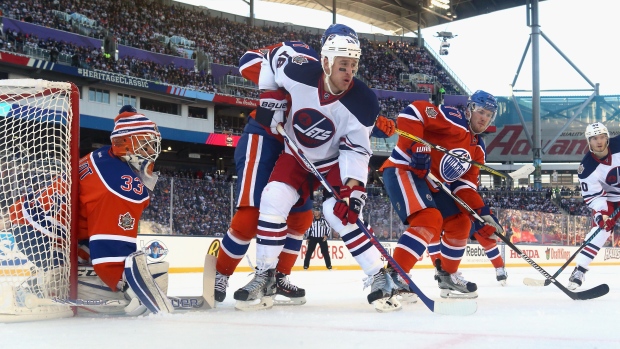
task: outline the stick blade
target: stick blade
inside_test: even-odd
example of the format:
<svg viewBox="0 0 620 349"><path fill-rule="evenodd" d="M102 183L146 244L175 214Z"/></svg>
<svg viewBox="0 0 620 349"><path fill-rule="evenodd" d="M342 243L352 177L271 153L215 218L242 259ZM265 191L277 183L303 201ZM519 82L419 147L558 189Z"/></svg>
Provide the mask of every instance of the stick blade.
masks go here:
<svg viewBox="0 0 620 349"><path fill-rule="evenodd" d="M445 315L450 315L465 316L474 314L477 310L477 302L468 300L461 300L457 301L435 301L434 306L433 312L438 314Z"/></svg>
<svg viewBox="0 0 620 349"><path fill-rule="evenodd" d="M527 286L532 286L537 287L544 286L548 285L547 280L542 280L531 278L527 278L527 277L523 279L523 283Z"/></svg>
<svg viewBox="0 0 620 349"><path fill-rule="evenodd" d="M508 173L508 175L514 179L517 179L524 178L530 175L535 169L534 165L532 164L526 164L517 170L513 172Z"/></svg>
<svg viewBox="0 0 620 349"><path fill-rule="evenodd" d="M606 295L609 291L610 290L608 285L606 284L602 284L592 288L584 291L578 292L575 293L577 297L575 298L578 300L587 300L597 298Z"/></svg>
<svg viewBox="0 0 620 349"><path fill-rule="evenodd" d="M205 257L204 269L203 274L203 295L205 302L209 305L209 309L215 308L214 288L215 284L215 280L216 266L217 259L214 255L207 254Z"/></svg>

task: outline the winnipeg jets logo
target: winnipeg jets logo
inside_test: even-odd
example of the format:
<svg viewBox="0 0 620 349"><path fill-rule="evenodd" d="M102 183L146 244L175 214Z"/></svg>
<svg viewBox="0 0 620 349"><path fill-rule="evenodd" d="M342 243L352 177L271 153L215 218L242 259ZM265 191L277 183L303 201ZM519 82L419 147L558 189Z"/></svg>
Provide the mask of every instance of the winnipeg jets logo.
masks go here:
<svg viewBox="0 0 620 349"><path fill-rule="evenodd" d="M599 181L603 189L607 194L611 194L615 196L620 195L620 167L615 167L610 170L607 174L604 181Z"/></svg>
<svg viewBox="0 0 620 349"><path fill-rule="evenodd" d="M313 109L302 109L293 114L293 126L296 138L304 147L311 148L318 147L328 142L333 136L335 129L333 122L318 111Z"/></svg>
<svg viewBox="0 0 620 349"><path fill-rule="evenodd" d="M448 182L452 182L458 179L470 169L471 165L470 163L460 160L453 156L445 154L442 158L440 162L439 167L442 177ZM454 153L468 159L471 159L471 156L467 150L462 148L457 148L452 150L452 153Z"/></svg>

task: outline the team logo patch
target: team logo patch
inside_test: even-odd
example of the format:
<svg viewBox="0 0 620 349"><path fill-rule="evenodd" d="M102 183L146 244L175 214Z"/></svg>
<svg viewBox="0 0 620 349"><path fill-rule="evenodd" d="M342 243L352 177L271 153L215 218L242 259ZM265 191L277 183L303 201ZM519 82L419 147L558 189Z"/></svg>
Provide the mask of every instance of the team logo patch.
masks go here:
<svg viewBox="0 0 620 349"><path fill-rule="evenodd" d="M150 261L158 261L163 260L169 251L163 242L159 240L150 240L143 248L144 253Z"/></svg>
<svg viewBox="0 0 620 349"><path fill-rule="evenodd" d="M470 169L471 164L465 161L462 161L453 156L445 154L442 158L439 165L439 169L443 178L448 182L452 182L458 179ZM467 150L462 148L457 148L452 150L452 152L462 157L467 159L471 159L471 156Z"/></svg>
<svg viewBox="0 0 620 349"><path fill-rule="evenodd" d="M299 55L292 58L292 62L296 64L301 65L305 63L308 63L308 59L306 57Z"/></svg>
<svg viewBox="0 0 620 349"><path fill-rule="evenodd" d="M584 168L583 164L580 164L577 170L577 172L579 175L583 173L584 169Z"/></svg>
<svg viewBox="0 0 620 349"><path fill-rule="evenodd" d="M427 107L425 111L428 117L432 118L436 118L436 117L438 114L436 110L432 107Z"/></svg>
<svg viewBox="0 0 620 349"><path fill-rule="evenodd" d="M129 212L126 213L119 216L119 221L118 225L124 230L131 230L134 228L135 220L130 214Z"/></svg>
<svg viewBox="0 0 620 349"><path fill-rule="evenodd" d="M293 114L292 123L296 138L303 147L310 148L316 148L328 142L333 136L335 132L335 127L332 121L315 109L302 109Z"/></svg>
<svg viewBox="0 0 620 349"><path fill-rule="evenodd" d="M267 56L269 52L269 50L267 49L261 49L257 50L264 56Z"/></svg>
<svg viewBox="0 0 620 349"><path fill-rule="evenodd" d="M432 201L432 196L430 194L426 194L426 198L428 201Z"/></svg>

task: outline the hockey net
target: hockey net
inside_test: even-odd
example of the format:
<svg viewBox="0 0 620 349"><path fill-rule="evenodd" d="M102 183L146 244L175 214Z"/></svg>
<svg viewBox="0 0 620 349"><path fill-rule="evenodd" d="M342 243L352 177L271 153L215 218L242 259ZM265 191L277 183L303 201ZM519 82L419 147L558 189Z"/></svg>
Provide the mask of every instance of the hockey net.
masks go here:
<svg viewBox="0 0 620 349"><path fill-rule="evenodd" d="M34 307L25 300L33 295L39 298L75 298L77 284L76 279L76 250L75 235L77 223L77 169L79 136L79 93L75 84L29 79L0 80L0 322L26 321L73 316L74 312L71 307L59 305Z"/></svg>

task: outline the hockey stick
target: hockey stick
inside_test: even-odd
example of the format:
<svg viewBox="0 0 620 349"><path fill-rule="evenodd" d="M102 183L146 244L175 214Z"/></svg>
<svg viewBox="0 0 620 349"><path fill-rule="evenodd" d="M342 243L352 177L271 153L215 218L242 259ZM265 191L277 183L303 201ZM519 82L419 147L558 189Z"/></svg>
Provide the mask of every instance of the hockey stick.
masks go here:
<svg viewBox="0 0 620 349"><path fill-rule="evenodd" d="M201 296L168 296L176 311L189 311L206 310L215 308L214 291L216 257L208 254L205 257L203 276L203 291ZM130 304L130 300L112 300L90 299L62 299L57 297L47 298L38 298L35 294L30 294L25 297L24 305L31 309L40 306L57 306L59 305L93 307L113 307L126 306Z"/></svg>
<svg viewBox="0 0 620 349"><path fill-rule="evenodd" d="M542 274L547 279L561 290L573 300L584 300L591 299L603 296L609 292L609 288L607 284L601 284L591 289L579 292L574 292L569 290L555 279L536 263L510 242L510 240L503 235L496 232L495 235L499 238L529 264ZM486 221L468 205L461 199L456 196L441 182L430 172L427 177L440 187L441 189L472 215L477 220L481 223L486 224Z"/></svg>
<svg viewBox="0 0 620 349"><path fill-rule="evenodd" d="M487 171L503 178L508 178L506 175L492 168L485 165L472 160L469 158L459 154L455 153L448 149L442 146L436 145L416 136L396 128L395 132L402 136L406 138L425 145L429 146L429 147L454 157L462 162L466 162L479 168Z"/></svg>
<svg viewBox="0 0 620 349"><path fill-rule="evenodd" d="M447 302L435 301L427 297L396 262L385 249L369 231L359 218L356 223L365 235L400 276L406 281L409 286L411 291L417 294L422 301L432 312L447 315L470 315L476 312L477 308L477 303L473 301ZM295 153L297 159L301 160L304 164L315 176L319 180L326 190L332 194L336 200L340 200L339 194L335 192L334 188L329 184L321 173L316 168L305 156L302 151L298 148L294 141L289 138L281 123L277 125L277 130L291 150Z"/></svg>
<svg viewBox="0 0 620 349"><path fill-rule="evenodd" d="M530 164L525 164L527 165L524 165L518 169L512 172L507 173L513 180L523 178L525 178L531 174L535 169L534 165Z"/></svg>
<svg viewBox="0 0 620 349"><path fill-rule="evenodd" d="M552 277L554 279L561 274L561 273L573 260L586 246L588 244L597 236L602 229L599 226L587 240L583 242L573 255L560 267ZM547 286L551 283L548 279L544 280L540 280L526 277L523 281L524 284L528 286ZM620 206L613 211L611 217L615 217L620 211Z"/></svg>

